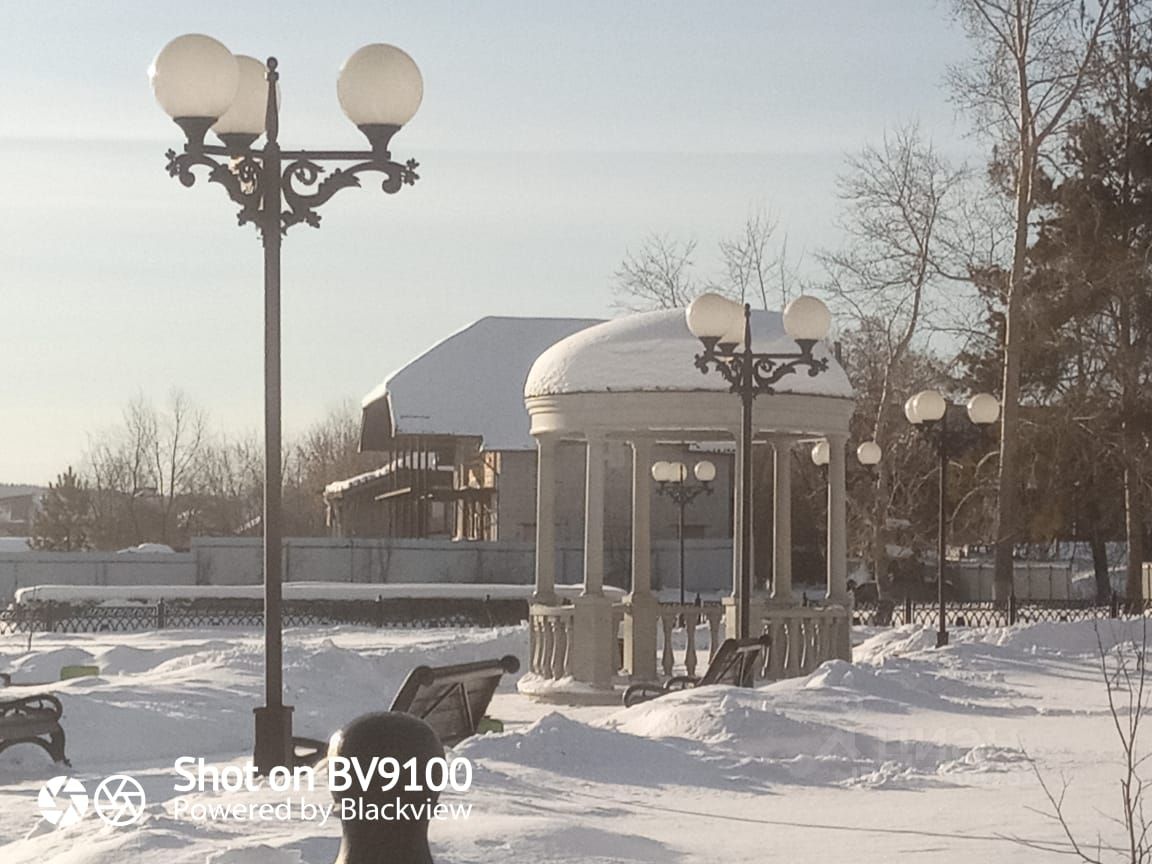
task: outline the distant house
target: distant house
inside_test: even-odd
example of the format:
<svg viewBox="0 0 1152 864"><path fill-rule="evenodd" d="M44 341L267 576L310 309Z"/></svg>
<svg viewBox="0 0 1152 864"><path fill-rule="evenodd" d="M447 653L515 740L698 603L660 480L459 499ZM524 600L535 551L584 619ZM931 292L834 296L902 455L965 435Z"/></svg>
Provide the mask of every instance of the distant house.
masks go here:
<svg viewBox="0 0 1152 864"><path fill-rule="evenodd" d="M383 453L381 468L327 485L324 492L331 535L341 537L398 537L535 542L537 454L524 401L524 384L533 362L551 345L600 321L594 319L485 317L446 338L388 377L362 401L361 450ZM561 449L558 471L557 543L576 543L582 539L585 451L582 441ZM630 529L631 497L631 449L621 441L610 448L606 510L606 545L626 553ZM710 456L717 465L716 495L698 499L688 511L685 537L730 537L731 506L727 495L731 456ZM655 495L652 504L654 537L676 537L677 509L666 499ZM654 459L699 459L684 446L669 444L655 448Z"/></svg>
<svg viewBox="0 0 1152 864"><path fill-rule="evenodd" d="M33 522L44 490L38 487L0 486L0 536L11 537L25 537L30 535Z"/></svg>

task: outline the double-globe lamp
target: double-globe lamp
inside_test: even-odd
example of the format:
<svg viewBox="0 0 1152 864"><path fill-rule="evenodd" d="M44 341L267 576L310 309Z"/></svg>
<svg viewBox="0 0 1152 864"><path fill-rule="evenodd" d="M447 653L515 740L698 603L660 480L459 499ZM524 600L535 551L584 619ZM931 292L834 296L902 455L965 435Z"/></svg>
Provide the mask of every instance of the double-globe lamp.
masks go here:
<svg viewBox="0 0 1152 864"><path fill-rule="evenodd" d="M158 53L149 71L156 99L168 115L184 130L191 148L202 146L206 132L212 130L227 148L242 152L266 132L268 71L277 68L274 59L265 64L247 55L236 55L214 38L200 34L187 34L172 40ZM407 53L392 45L377 43L361 47L344 62L337 79L337 98L345 114L367 137L374 151L387 151L391 137L414 116L423 98L423 80L417 65Z"/></svg>
<svg viewBox="0 0 1152 864"><path fill-rule="evenodd" d="M882 458L882 450L876 442L871 440L862 443L857 447L856 454L858 462L866 468L871 468L879 464ZM828 465L830 460L830 447L827 440L820 440L813 447L811 451L811 459L814 464L821 467Z"/></svg>
<svg viewBox="0 0 1152 864"><path fill-rule="evenodd" d="M658 461L651 466L651 476L657 483L683 483L688 477L688 468L683 463L676 461ZM700 483L711 483L716 477L716 466L708 460L702 460L694 466L692 473Z"/></svg>
<svg viewBox="0 0 1152 864"><path fill-rule="evenodd" d="M687 324L691 332L707 346L731 350L744 347L746 323L745 306L719 294L705 293L692 302L687 311ZM816 297L802 295L788 303L782 314L784 331L803 349L824 338L828 333L831 321L830 313L825 304Z"/></svg>
<svg viewBox="0 0 1152 864"><path fill-rule="evenodd" d="M904 405L905 416L912 425L923 429L933 437L937 450L939 476L938 499L937 589L938 620L937 647L944 647L950 642L947 629L944 587L945 575L945 559L947 532L946 508L947 494L947 470L949 454L949 441L950 429L946 419L949 403L942 394L933 390L923 390L908 399ZM1000 405L995 397L985 392L972 396L968 401L966 407L968 419L978 427L986 427L997 421L1000 413Z"/></svg>

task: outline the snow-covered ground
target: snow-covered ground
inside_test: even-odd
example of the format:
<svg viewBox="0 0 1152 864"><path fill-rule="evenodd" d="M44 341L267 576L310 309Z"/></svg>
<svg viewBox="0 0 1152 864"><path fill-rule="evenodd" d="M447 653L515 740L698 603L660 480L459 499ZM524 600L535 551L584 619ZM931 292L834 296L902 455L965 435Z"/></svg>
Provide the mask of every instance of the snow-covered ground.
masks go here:
<svg viewBox="0 0 1152 864"><path fill-rule="evenodd" d="M530 702L509 681L489 712L505 722L505 733L474 738L455 749L476 766L472 790L441 800L472 805L470 818L433 822L430 832L435 859L442 864L481 862L753 862L798 860L888 862L903 854L918 862L1046 862L1068 849L1059 828L1043 816L1044 796L1025 754L1058 786L1062 775L1072 780L1065 800L1077 832L1118 842L1119 755L1091 621L953 634L953 645L936 651L933 633L910 628L877 631L855 648L855 665L830 662L809 676L750 690L709 688L672 695L628 710L612 707L557 708ZM106 775L126 772L140 781L149 799L144 820L125 828L108 827L90 813L73 827L55 828L39 817L37 792L58 771L39 749L23 746L0 753L0 860L5 864L203 864L329 864L335 857L340 828L335 819L197 822L177 814L192 803L279 803L285 794L268 791L178 794L172 762L179 756L203 757L216 767L247 762L253 707L262 702L261 641L255 631L204 630L139 634L35 636L30 654L21 636L0 643L0 667L18 681L53 681L64 664L97 664L102 676L53 684L64 702L72 773L91 789ZM321 737L359 713L386 706L407 670L421 663L446 663L527 652L525 629L405 632L347 628L292 629L286 633L285 680L298 734ZM1105 648L1141 635L1140 624L1101 623ZM328 794L317 790L308 800L324 802Z"/></svg>

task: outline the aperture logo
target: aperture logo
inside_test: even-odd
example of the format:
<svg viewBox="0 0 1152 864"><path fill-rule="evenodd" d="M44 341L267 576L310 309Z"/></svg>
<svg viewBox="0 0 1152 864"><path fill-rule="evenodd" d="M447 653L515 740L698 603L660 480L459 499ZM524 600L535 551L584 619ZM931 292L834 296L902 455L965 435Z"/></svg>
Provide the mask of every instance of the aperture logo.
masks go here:
<svg viewBox="0 0 1152 864"><path fill-rule="evenodd" d="M138 781L128 775L112 775L99 784L93 797L93 805L98 815L109 825L117 827L133 824L143 816L145 804L145 793Z"/></svg>
<svg viewBox="0 0 1152 864"><path fill-rule="evenodd" d="M121 827L135 823L142 818L146 801L144 792L138 781L128 775L113 775L102 781L97 787L91 802L98 816L107 824L114 827ZM62 775L49 779L39 791L38 806L44 819L55 827L68 827L80 821L88 810L89 798L84 784L78 779Z"/></svg>
<svg viewBox="0 0 1152 864"><path fill-rule="evenodd" d="M56 776L47 781L39 791L38 802L41 813L44 819L54 826L67 827L79 822L87 810L89 801L85 787L79 780L66 776Z"/></svg>

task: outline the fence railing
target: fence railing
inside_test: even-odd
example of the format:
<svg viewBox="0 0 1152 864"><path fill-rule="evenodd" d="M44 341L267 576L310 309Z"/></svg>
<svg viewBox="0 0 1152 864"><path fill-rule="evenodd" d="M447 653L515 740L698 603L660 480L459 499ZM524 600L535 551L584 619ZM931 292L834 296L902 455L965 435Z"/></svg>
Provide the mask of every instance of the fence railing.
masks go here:
<svg viewBox="0 0 1152 864"><path fill-rule="evenodd" d="M763 630L771 638L764 664L763 676L772 680L797 677L808 674L825 661L833 659L850 659L848 614L843 606L815 607L801 607L772 609L763 618Z"/></svg>
<svg viewBox="0 0 1152 864"><path fill-rule="evenodd" d="M191 600L161 600L151 604L112 605L42 602L12 605L0 611L0 634L47 632L73 633L124 632L159 629L182 629L202 627L261 627L264 619L262 601L244 598L202 599ZM517 625L528 618L528 603L525 599L497 598L378 597L374 599L324 600L284 600L283 605L283 623L285 627L348 624L380 628L485 627Z"/></svg>
<svg viewBox="0 0 1152 864"><path fill-rule="evenodd" d="M688 676L696 676L698 665L707 666L722 640L723 608L720 604L703 604L698 606L693 604L661 603L658 608L658 632L661 636L659 652L661 669L666 677L672 676L677 666L681 667ZM701 644L698 631L700 625L707 625L707 645Z"/></svg>
<svg viewBox="0 0 1152 864"><path fill-rule="evenodd" d="M571 675L574 635L574 623L575 607L571 605L554 606L534 603L530 608L529 628L530 640L530 672L546 679L557 680Z"/></svg>
<svg viewBox="0 0 1152 864"><path fill-rule="evenodd" d="M1012 597L1007 604L998 604L992 601L949 601L945 603L945 620L948 627L999 627L1031 622L1060 622L1124 617L1144 614L1152 610L1152 599L1133 605L1117 595L1107 603L1089 600L1080 601L1071 599L1043 600L1018 600ZM858 603L853 607L853 623L859 625L882 626L900 626L905 624L934 625L938 623L940 608L936 601L905 599L901 600Z"/></svg>

